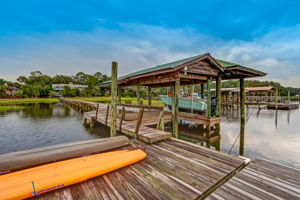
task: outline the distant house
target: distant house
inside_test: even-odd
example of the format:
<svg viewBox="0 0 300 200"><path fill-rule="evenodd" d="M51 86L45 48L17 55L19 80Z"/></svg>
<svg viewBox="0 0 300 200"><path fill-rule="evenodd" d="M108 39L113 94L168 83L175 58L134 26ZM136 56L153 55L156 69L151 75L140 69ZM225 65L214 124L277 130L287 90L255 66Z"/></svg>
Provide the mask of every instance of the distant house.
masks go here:
<svg viewBox="0 0 300 200"><path fill-rule="evenodd" d="M88 86L86 85L73 84L71 81L69 84L52 84L52 86L53 90L58 92L64 89L65 86L67 86L71 88L72 89L77 89L82 90L88 88Z"/></svg>
<svg viewBox="0 0 300 200"><path fill-rule="evenodd" d="M11 97L15 96L16 92L19 91L19 88L18 88L14 86L7 86L9 87L5 90L5 94L8 96L12 96Z"/></svg>

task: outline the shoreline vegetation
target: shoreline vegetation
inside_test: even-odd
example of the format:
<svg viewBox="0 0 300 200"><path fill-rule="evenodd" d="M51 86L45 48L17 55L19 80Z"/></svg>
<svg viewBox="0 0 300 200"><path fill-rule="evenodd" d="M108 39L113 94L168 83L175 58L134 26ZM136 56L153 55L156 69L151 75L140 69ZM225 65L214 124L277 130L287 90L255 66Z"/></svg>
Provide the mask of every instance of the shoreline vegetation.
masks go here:
<svg viewBox="0 0 300 200"><path fill-rule="evenodd" d="M93 74L87 74L83 72L79 72L74 75L56 75L52 77L42 73L41 71L33 71L27 76L19 76L16 81L17 82L6 81L0 77L0 98L3 97L3 98L13 96L20 98L51 98L60 96L71 97L98 97L102 98L111 96L109 87L100 87L100 83L110 80L110 76L97 72ZM286 87L277 82L269 81L249 80L245 80L245 87L272 86L276 88L281 97L290 95L290 97L299 100L300 88ZM136 87L134 86L122 88L122 95L125 97L136 97ZM222 81L222 88L239 88L239 81L234 80ZM167 94L170 88L152 88L152 95L154 97L163 94ZM140 96L145 98L147 95L147 87L141 86L140 89ZM68 85L69 83L83 85L87 88L82 89L76 88L72 88ZM67 84L59 91L52 87L52 84ZM182 86L182 88L189 93L192 93L192 86ZM200 91L200 84L194 84L194 91ZM210 88L215 88L217 83L213 82Z"/></svg>
<svg viewBox="0 0 300 200"><path fill-rule="evenodd" d="M16 99L1 99L0 97L0 106L12 105L21 104L38 103L54 103L59 102L59 99L55 98L32 98Z"/></svg>
<svg viewBox="0 0 300 200"><path fill-rule="evenodd" d="M25 106L1 106L0 104L0 112L7 112L13 110L21 110L25 108Z"/></svg>
<svg viewBox="0 0 300 200"><path fill-rule="evenodd" d="M25 104L36 103L54 103L59 102L59 99L53 98L27 98L23 99L0 99L0 112L6 112L14 110L21 110L25 108L26 108Z"/></svg>

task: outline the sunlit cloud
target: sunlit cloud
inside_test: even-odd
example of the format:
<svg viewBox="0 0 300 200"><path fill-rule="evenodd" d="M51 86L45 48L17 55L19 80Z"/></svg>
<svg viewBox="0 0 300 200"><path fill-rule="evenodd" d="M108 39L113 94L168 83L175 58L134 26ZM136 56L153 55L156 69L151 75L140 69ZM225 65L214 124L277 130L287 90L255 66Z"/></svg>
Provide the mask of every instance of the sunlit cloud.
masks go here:
<svg viewBox="0 0 300 200"><path fill-rule="evenodd" d="M74 31L63 32L37 33L30 36L22 35L0 38L3 44L0 48L0 62L1 76L6 79L13 80L19 75L25 75L34 70L40 70L45 73L52 75L59 74L74 74L80 71L91 73L98 71L109 74L111 61L115 60L119 62L119 74L121 75L132 72L136 70L198 54L209 52L216 57L258 69L267 72L268 76L263 79L276 80L286 85L293 86L299 86L300 70L300 57L297 56L300 49L300 25L287 28L277 29L251 41L233 40L225 40L202 33L191 28L167 28L163 26L154 26L141 24L127 23L121 23L118 29L113 29L98 27L93 30L88 32Z"/></svg>

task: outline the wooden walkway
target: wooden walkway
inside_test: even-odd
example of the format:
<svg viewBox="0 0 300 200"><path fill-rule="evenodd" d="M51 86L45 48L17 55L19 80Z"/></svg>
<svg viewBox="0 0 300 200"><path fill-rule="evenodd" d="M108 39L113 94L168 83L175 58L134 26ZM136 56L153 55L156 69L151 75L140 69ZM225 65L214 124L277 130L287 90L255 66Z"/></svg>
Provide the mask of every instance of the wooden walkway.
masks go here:
<svg viewBox="0 0 300 200"><path fill-rule="evenodd" d="M171 133L163 131L148 127L150 125L155 125L158 123L160 111L156 110L151 110L149 111L145 110L143 115L142 122L138 123L138 113L136 109L130 107L131 112L126 113L126 119L122 120L122 124L120 127L120 115L117 119L117 126L119 131L123 133L132 137L136 137L141 140L147 143L151 143L166 139L172 137ZM95 120L105 125L110 126L111 122L110 114L107 116L107 104L99 104L98 114L96 118L96 111L84 112L84 117L90 120ZM169 123L173 117L170 115L166 115L164 121ZM139 128L137 130L137 124L140 124ZM107 121L106 118L107 117Z"/></svg>
<svg viewBox="0 0 300 200"><path fill-rule="evenodd" d="M194 199L199 197L208 195L212 188L228 179L232 176L245 165L244 160L240 158L218 152L182 141L175 139L170 139L151 145L132 139L131 142L135 145L144 149L148 157L144 160L124 168L115 171L71 186L47 193L42 196L33 199L50 199L54 200L59 199L139 199ZM213 194L212 197L219 198L219 194ZM128 146L124 148L132 148L132 146Z"/></svg>
<svg viewBox="0 0 300 200"><path fill-rule="evenodd" d="M155 125L162 125L167 122L172 122L172 113L169 111L163 111L163 107L138 105L121 104L117 106L118 113L117 118L117 123L118 131L132 137L135 137L147 143L151 143L163 140L172 137L172 133L163 130L165 129ZM70 105L75 109L84 113L84 117L90 121L97 121L107 126L111 126L110 112L109 105L105 104L86 101L82 101L70 99L60 99L64 102ZM193 122L204 125L209 131L211 126L212 127L220 123L221 119L217 117L212 117L209 119L202 115L186 113L181 113L180 111L178 119ZM125 113L123 117L122 112L121 114L122 109L125 109ZM142 114L138 113L143 110Z"/></svg>
<svg viewBox="0 0 300 200"><path fill-rule="evenodd" d="M300 171L295 169L291 168L272 162L257 158L253 161L245 168L239 173L209 196L207 199L216 200L216 195L222 197L222 199L234 200L249 199L266 199L264 200L282 199L280 200L286 199L293 200L300 199Z"/></svg>
<svg viewBox="0 0 300 200"><path fill-rule="evenodd" d="M281 103L277 104L277 109L288 110L297 109L299 108L299 104L298 103L294 103L286 104ZM276 104L274 103L269 103L268 105L267 103L267 108L270 109L276 109Z"/></svg>

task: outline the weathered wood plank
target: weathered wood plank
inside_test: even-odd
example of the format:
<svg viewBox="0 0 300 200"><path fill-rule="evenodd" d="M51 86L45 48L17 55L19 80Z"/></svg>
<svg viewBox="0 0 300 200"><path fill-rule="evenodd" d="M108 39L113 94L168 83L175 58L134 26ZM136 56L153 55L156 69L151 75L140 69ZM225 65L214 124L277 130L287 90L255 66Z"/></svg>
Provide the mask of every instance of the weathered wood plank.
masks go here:
<svg viewBox="0 0 300 200"><path fill-rule="evenodd" d="M275 163L260 159L257 159L252 162L238 174L233 178L215 191L213 194L226 197L225 199L288 199L300 199L300 171L295 169L280 165ZM225 196L229 194L231 196Z"/></svg>

